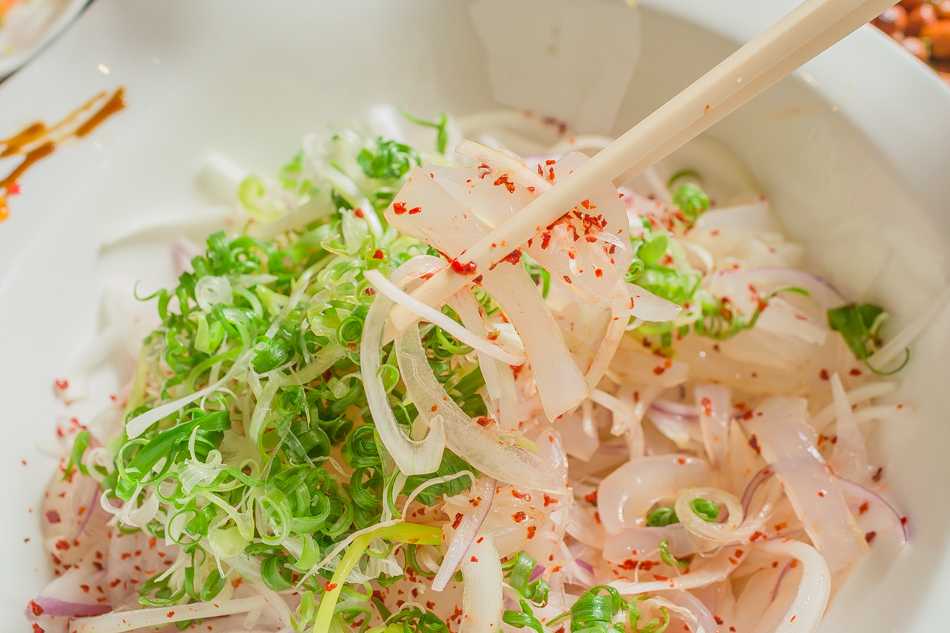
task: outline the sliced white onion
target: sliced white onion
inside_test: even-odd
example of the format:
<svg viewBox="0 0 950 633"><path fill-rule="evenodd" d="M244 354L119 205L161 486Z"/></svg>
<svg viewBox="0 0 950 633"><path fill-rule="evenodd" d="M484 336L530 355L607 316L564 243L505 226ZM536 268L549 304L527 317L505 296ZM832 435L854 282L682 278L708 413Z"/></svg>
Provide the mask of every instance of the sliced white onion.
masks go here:
<svg viewBox="0 0 950 633"><path fill-rule="evenodd" d="M699 418L699 424L710 465L714 469L723 469L727 463L729 442L728 437L729 427L732 416L732 408L731 391L727 386L716 384L704 383L696 386L694 390L695 399L700 413Z"/></svg>
<svg viewBox="0 0 950 633"><path fill-rule="evenodd" d="M735 557L736 548L724 548L701 567L679 576L660 580L646 581L616 580L607 584L623 595L637 595L649 592L668 590L685 590L703 587L725 580L741 561Z"/></svg>
<svg viewBox="0 0 950 633"><path fill-rule="evenodd" d="M615 564L622 564L629 559L642 560L650 556L657 556L662 542L666 540L668 550L673 557L681 558L700 551L695 538L682 524L673 524L668 526L656 527L633 527L605 536L603 543L603 557L608 561Z"/></svg>
<svg viewBox="0 0 950 633"><path fill-rule="evenodd" d="M508 364L515 365L523 364L527 359L523 349L506 349L496 343L479 337L438 310L425 305L398 288L395 284L388 280L377 270L365 270L364 275L374 288L394 302L405 307L415 314L449 333L460 341L479 351Z"/></svg>
<svg viewBox="0 0 950 633"><path fill-rule="evenodd" d="M204 602L176 605L172 607L157 607L114 612L89 618L77 618L70 622L69 633L122 633L143 628L162 627L172 623L191 620L204 619L249 612L267 607L269 601L264 597L259 595L250 597L214 602Z"/></svg>
<svg viewBox="0 0 950 633"><path fill-rule="evenodd" d="M895 525L897 532L899 541L901 545L907 544L908 536L905 518L888 502L878 494L866 487L838 476L838 478L846 494L852 496L865 500L876 505L884 511Z"/></svg>
<svg viewBox="0 0 950 633"><path fill-rule="evenodd" d="M849 480L862 484L868 475L868 456L864 437L859 428L838 373L831 375L830 383L837 417L836 438L830 462L836 473Z"/></svg>
<svg viewBox="0 0 950 633"><path fill-rule="evenodd" d="M621 400L614 396L598 389L593 389L590 394L590 400L599 405L611 411L613 419L611 429L611 433L616 436L620 436L629 431L633 431L638 424L636 413L632 404Z"/></svg>
<svg viewBox="0 0 950 633"><path fill-rule="evenodd" d="M740 499L722 489L705 487L691 489L677 498L674 506L677 516L686 529L700 539L701 546L705 551L722 545L746 540L760 528L762 519L748 523L743 523L744 516ZM710 500L727 509L726 518L721 522L709 522L695 512L692 507L692 502L699 498Z"/></svg>
<svg viewBox="0 0 950 633"><path fill-rule="evenodd" d="M923 332L945 307L950 299L950 285L927 303L923 308L911 321L908 325L877 351L866 360L870 366L882 371L886 370L889 363L900 356L907 347Z"/></svg>
<svg viewBox="0 0 950 633"><path fill-rule="evenodd" d="M441 591L445 588L475 539L478 529L488 514L495 492L496 480L489 477L481 477L472 489L471 499L481 499L471 512L464 514L452 537L438 572L432 582L431 587L433 591Z"/></svg>
<svg viewBox="0 0 950 633"><path fill-rule="evenodd" d="M831 570L839 570L861 557L869 549L866 541L845 501L837 479L822 458L815 445L815 432L805 421L808 406L805 400L789 396L774 396L762 402L745 425L761 449L763 455L772 466L783 483L785 492L810 539L826 559Z"/></svg>
<svg viewBox="0 0 950 633"><path fill-rule="evenodd" d="M389 398L379 374L384 324L394 302L384 294L379 294L374 298L365 319L360 348L361 364L361 374L368 405L381 440L402 472L408 475L427 474L436 471L440 465L445 444L445 434L440 415L429 420L429 433L423 441L413 441L399 428L389 402ZM393 278L402 281L410 275L406 272L412 260L393 271Z"/></svg>
<svg viewBox="0 0 950 633"><path fill-rule="evenodd" d="M619 280L610 296L610 318L603 338L585 374L585 378L590 389L595 389L600 382L617 350L630 318L631 310L631 303L627 288L623 281Z"/></svg>
<svg viewBox="0 0 950 633"><path fill-rule="evenodd" d="M422 418L432 422L437 418L444 421L446 446L483 473L507 483L522 487L560 494L565 490L565 481L561 475L534 454L522 448L503 442L491 431L472 420L448 395L433 374L426 358L417 327L412 326L396 339L397 360L408 394ZM362 361L365 367L365 356Z"/></svg>
<svg viewBox="0 0 950 633"><path fill-rule="evenodd" d="M802 577L800 581L797 594L774 633L811 633L816 630L826 607L831 592L831 571L827 562L813 547L805 543L790 539L776 539L760 543L756 549L774 555L788 556L799 560L803 566Z"/></svg>
<svg viewBox="0 0 950 633"><path fill-rule="evenodd" d="M631 312L633 316L644 321L657 322L666 322L674 320L682 311L682 307L660 297L633 283L626 283L627 288L631 301Z"/></svg>
<svg viewBox="0 0 950 633"><path fill-rule="evenodd" d="M857 405L863 402L895 392L898 387L898 383L893 381L882 381L878 382L870 382L845 393L850 407ZM811 419L811 424L819 431L823 431L829 424L835 420L836 412L836 403L832 402Z"/></svg>
<svg viewBox="0 0 950 633"><path fill-rule="evenodd" d="M645 520L646 513L659 501L674 499L690 488L702 485L711 476L708 464L703 460L683 455L668 454L645 457L628 462L610 473L598 486L598 509L602 523L608 534L614 534L625 528L641 525Z"/></svg>
<svg viewBox="0 0 950 633"><path fill-rule="evenodd" d="M493 544L491 535L487 534L477 538L468 551L468 558L462 562L463 590L462 608L463 613L459 627L459 633L488 633L501 630L503 603L503 574L498 554Z"/></svg>

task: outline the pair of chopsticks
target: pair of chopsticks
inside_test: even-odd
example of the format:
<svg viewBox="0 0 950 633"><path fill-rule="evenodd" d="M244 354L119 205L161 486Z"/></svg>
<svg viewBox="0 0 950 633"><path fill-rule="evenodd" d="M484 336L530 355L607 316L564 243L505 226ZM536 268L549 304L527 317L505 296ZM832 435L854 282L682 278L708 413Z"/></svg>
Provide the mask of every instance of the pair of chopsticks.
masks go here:
<svg viewBox="0 0 950 633"><path fill-rule="evenodd" d="M475 262L478 268L487 269L505 257L515 245L523 244L606 183L623 184L752 99L796 69L891 6L895 0L805 0L789 13L629 130L571 174L467 249L457 259L462 263ZM438 306L471 281L472 276L456 273L447 266L413 292L413 297L431 306ZM398 305L390 316L397 330L406 328L415 317Z"/></svg>

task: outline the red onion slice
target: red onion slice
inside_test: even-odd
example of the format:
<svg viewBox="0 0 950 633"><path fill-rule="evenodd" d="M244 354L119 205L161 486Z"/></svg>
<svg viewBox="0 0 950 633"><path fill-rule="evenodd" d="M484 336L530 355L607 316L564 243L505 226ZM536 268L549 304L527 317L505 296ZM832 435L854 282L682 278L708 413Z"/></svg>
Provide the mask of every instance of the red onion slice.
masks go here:
<svg viewBox="0 0 950 633"><path fill-rule="evenodd" d="M838 475L837 477L846 494L854 496L874 504L881 508L891 518L897 529L898 538L901 545L905 545L909 539L904 517L888 502L882 497L875 492L859 484Z"/></svg>
<svg viewBox="0 0 950 633"><path fill-rule="evenodd" d="M43 615L58 617L86 617L95 616L110 612L112 608L109 604L97 604L68 602L55 598L47 596L39 596L32 601L41 608Z"/></svg>
<svg viewBox="0 0 950 633"><path fill-rule="evenodd" d="M743 510L743 515L747 517L752 500L759 487L767 480L775 474L775 470L770 466L766 466L754 475L748 484L743 495L741 502Z"/></svg>
<svg viewBox="0 0 950 633"><path fill-rule="evenodd" d="M432 590L437 591L443 591L464 558L476 536L478 531L488 514L495 494L496 480L489 477L482 477L474 486L471 493L473 499L480 497L481 501L468 513L463 516L453 536L438 572L432 583Z"/></svg>

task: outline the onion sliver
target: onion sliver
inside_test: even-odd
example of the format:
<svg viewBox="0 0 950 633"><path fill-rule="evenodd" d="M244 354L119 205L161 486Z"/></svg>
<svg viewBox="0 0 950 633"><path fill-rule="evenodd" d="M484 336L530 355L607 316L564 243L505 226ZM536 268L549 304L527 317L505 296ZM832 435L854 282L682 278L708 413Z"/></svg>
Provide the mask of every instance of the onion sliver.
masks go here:
<svg viewBox="0 0 950 633"><path fill-rule="evenodd" d="M585 378L590 389L595 389L603 377L619 345L629 320L631 308L630 298L623 280L619 280L612 291L609 301L610 309L610 318L602 341L585 374Z"/></svg>
<svg viewBox="0 0 950 633"><path fill-rule="evenodd" d="M625 528L634 527L644 520L647 512L659 501L676 498L685 491L708 481L710 474L708 464L703 460L678 454L668 454L644 457L630 461L610 473L598 486L598 510L603 526L608 534L614 534Z"/></svg>
<svg viewBox="0 0 950 633"><path fill-rule="evenodd" d="M423 441L414 441L407 437L397 424L379 370L384 325L394 302L383 294L379 294L374 299L366 316L360 350L361 360L361 374L368 405L381 440L402 472L408 475L427 474L436 471L440 465L445 444L445 436L441 417L429 419L429 433ZM412 264L412 260L393 271L393 278L400 281L410 276L407 272Z"/></svg>
<svg viewBox="0 0 950 633"><path fill-rule="evenodd" d="M836 434L837 439L834 444L831 460L832 466L837 474L845 478L862 484L868 475L868 459L864 436L861 432L838 373L831 376L831 387L837 417Z"/></svg>
<svg viewBox="0 0 950 633"><path fill-rule="evenodd" d="M755 435L763 455L773 467L784 485L785 492L811 540L826 559L830 568L835 571L842 569L865 553L868 547L865 539L845 501L837 479L822 458L816 447L814 430L804 421L808 406L805 400L788 396L774 396L764 401L757 407L756 412L745 424L749 432Z"/></svg>
<svg viewBox="0 0 950 633"><path fill-rule="evenodd" d="M477 350L509 364L518 365L523 364L527 359L522 350L508 350L495 343L479 337L436 309L423 304L401 290L386 278L377 270L366 270L363 275L372 284L375 289L396 303L402 305L414 313L444 330L462 342Z"/></svg>
<svg viewBox="0 0 950 633"><path fill-rule="evenodd" d="M469 550L471 556L462 565L463 587L463 597L462 601L463 613L459 627L459 633L485 633L491 631L500 631L503 605L503 574L501 564L491 536L487 534L476 539Z"/></svg>
<svg viewBox="0 0 950 633"><path fill-rule="evenodd" d="M560 494L565 491L566 484L561 475L535 455L525 449L502 442L496 435L473 420L449 397L444 388L434 376L426 358L417 327L410 327L396 339L397 361L410 398L423 418L432 422L438 418L444 420L446 445L480 471L499 480L516 486Z"/></svg>
<svg viewBox="0 0 950 633"><path fill-rule="evenodd" d="M444 555L443 561L431 585L433 591L441 591L445 588L472 544L479 528L488 514L495 492L496 480L489 477L482 477L474 486L472 492L472 499L481 499L472 511L463 516Z"/></svg>
<svg viewBox="0 0 950 633"><path fill-rule="evenodd" d="M902 546L908 541L907 529L905 524L905 520L895 508L881 496L866 487L839 476L838 478L846 494L860 498L870 502L884 510L894 523L897 529L898 537Z"/></svg>
<svg viewBox="0 0 950 633"><path fill-rule="evenodd" d="M696 386L694 392L696 401L700 412L699 422L705 447L711 466L715 469L725 468L728 455L728 434L730 421L732 417L732 409L731 392L729 388L723 385L705 383Z"/></svg>
<svg viewBox="0 0 950 633"><path fill-rule="evenodd" d="M817 627L830 597L831 583L831 571L825 559L811 545L791 539L765 541L758 545L757 549L767 553L792 557L803 563L803 571L796 597L783 618L775 633L812 633Z"/></svg>
<svg viewBox="0 0 950 633"><path fill-rule="evenodd" d="M733 495L717 488L698 488L690 490L677 498L674 507L677 516L688 531L700 539L703 549L707 550L725 544L747 539L758 529L760 522L744 525L741 501ZM697 499L706 499L726 507L728 515L724 522L708 522L693 510L692 502Z"/></svg>
<svg viewBox="0 0 950 633"><path fill-rule="evenodd" d="M724 548L701 567L676 577L665 580L658 580L641 582L628 580L614 580L607 585L614 588L623 595L636 595L648 592L676 589L684 590L702 587L724 580L741 563L735 556L736 548Z"/></svg>
<svg viewBox="0 0 950 633"><path fill-rule="evenodd" d="M158 607L110 613L98 616L73 620L70 624L69 633L117 633L143 628L161 627L176 622L210 618L254 611L265 607L269 604L266 598L260 595L238 599L175 605L173 610L167 607Z"/></svg>

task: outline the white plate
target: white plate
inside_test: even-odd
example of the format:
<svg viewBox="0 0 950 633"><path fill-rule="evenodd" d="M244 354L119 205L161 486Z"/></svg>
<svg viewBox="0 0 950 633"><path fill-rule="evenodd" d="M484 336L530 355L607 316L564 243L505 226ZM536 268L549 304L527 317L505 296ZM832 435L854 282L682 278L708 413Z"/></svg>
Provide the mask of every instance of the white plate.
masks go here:
<svg viewBox="0 0 950 633"><path fill-rule="evenodd" d="M196 171L210 152L218 152L253 170L273 170L293 154L303 133L324 131L326 123L360 117L375 103L398 103L415 113L469 112L496 106L490 63L524 73L535 69L497 58L500 48L486 49L467 11L499 4L360 1L337 3L302 0L271 3L172 0L151 3L98 0L63 37L0 88L0 137L36 119L55 120L99 91L126 85L129 106L83 141L63 147L21 179L22 193L10 199L11 218L0 224L0 396L5 436L0 448L0 479L7 488L0 534L0 621L21 622L24 607L48 577L37 533L39 498L55 462L38 451L37 444L50 441L58 416L90 417L104 400L65 406L53 397L52 385L100 326L99 298L110 275L140 278L148 289L170 272L164 248L143 243L100 257L97 245L103 236L138 220L205 204L195 184ZM868 30L855 35L716 127L709 135L734 149L772 199L793 236L807 241L812 269L831 275L858 299L872 299L893 307L897 321L904 320L947 283L946 245L950 242L950 181L938 173L950 163L949 91L880 35ZM943 418L950 405L946 381L950 316L945 313L916 346L913 364L902 375L902 395L919 412L901 427L880 428L872 437L872 452L886 468L890 496L909 517L914 543L898 553L889 539L881 538L833 602L823 631L939 631L946 625L941 601L950 589L946 565L950 504L941 501L939 487L950 478L950 427ZM597 124L618 131L635 122L793 4L729 0L652 0L641 4L642 29L618 19L627 40L610 59L613 63L639 41L639 60L632 75L618 77L622 100L616 122L607 113ZM601 17L623 8L620 3L587 2L581 6L587 19L558 18L570 3L544 1L550 21L513 31L526 42L547 42L553 60L587 28L586 41L611 41ZM561 116L586 112L570 94L550 93L550 111ZM562 64L557 71L579 82L596 71ZM92 387L107 395L116 381L105 372Z"/></svg>
<svg viewBox="0 0 950 633"><path fill-rule="evenodd" d="M0 80L19 68L35 55L65 29L83 9L89 0L26 0L18 3L4 16L0 32Z"/></svg>

